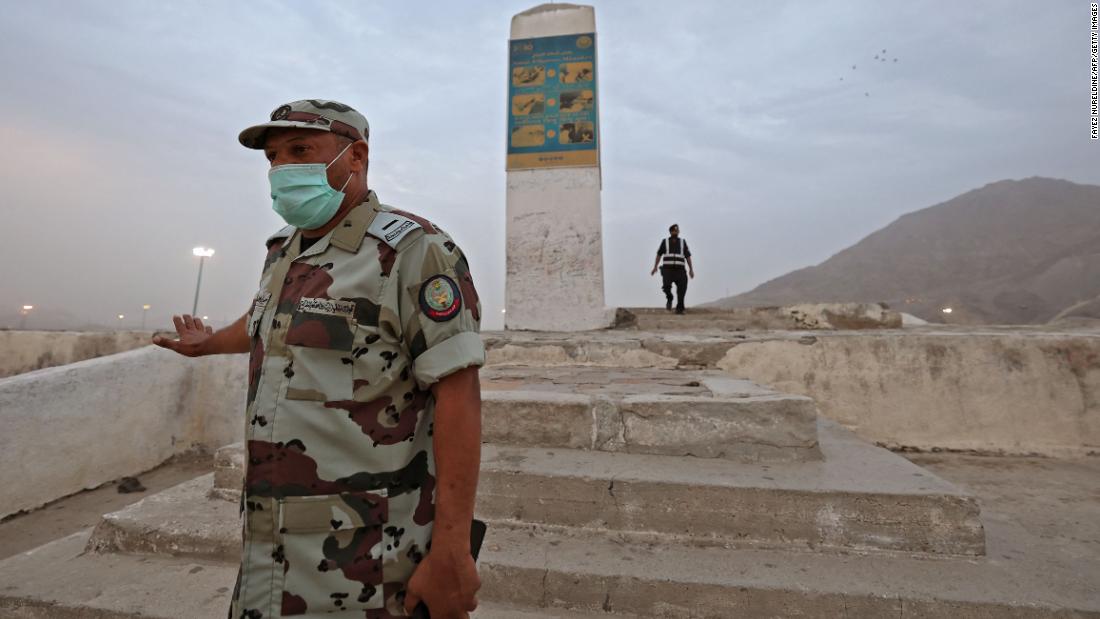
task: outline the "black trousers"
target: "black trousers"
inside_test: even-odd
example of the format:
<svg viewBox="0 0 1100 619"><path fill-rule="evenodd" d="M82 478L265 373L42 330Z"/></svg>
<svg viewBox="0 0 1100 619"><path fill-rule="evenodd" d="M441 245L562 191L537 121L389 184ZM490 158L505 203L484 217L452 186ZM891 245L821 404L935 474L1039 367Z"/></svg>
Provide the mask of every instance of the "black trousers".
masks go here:
<svg viewBox="0 0 1100 619"><path fill-rule="evenodd" d="M661 266L660 270L662 278L662 289L665 295L667 303L671 303L673 299L672 292L672 285L676 284L677 300L676 310L684 310L684 302L688 281L688 274L686 269L682 267Z"/></svg>

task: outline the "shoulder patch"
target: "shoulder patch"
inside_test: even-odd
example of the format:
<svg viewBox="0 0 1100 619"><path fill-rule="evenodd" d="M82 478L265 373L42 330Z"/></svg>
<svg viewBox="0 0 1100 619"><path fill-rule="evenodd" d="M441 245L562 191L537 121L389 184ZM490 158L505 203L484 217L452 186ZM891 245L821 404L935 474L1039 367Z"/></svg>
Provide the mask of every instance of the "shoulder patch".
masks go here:
<svg viewBox="0 0 1100 619"><path fill-rule="evenodd" d="M462 300L458 285L449 277L445 275L437 275L425 281L421 286L419 294L419 301L420 307L425 316L436 322L446 322L458 315L461 310Z"/></svg>
<svg viewBox="0 0 1100 619"><path fill-rule="evenodd" d="M379 211L366 232L380 239L392 248L396 249L401 240L410 233L417 229L421 228L421 225L412 219L389 211Z"/></svg>
<svg viewBox="0 0 1100 619"><path fill-rule="evenodd" d="M283 228L271 236L266 241L266 245L269 249L276 240L288 238L295 232L296 228L293 226L288 225Z"/></svg>

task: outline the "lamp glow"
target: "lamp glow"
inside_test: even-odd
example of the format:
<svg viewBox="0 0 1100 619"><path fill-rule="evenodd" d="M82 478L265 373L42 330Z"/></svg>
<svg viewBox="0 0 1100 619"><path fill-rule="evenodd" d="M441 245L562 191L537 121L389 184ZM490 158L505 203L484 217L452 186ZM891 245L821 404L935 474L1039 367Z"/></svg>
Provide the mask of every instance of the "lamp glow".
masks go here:
<svg viewBox="0 0 1100 619"><path fill-rule="evenodd" d="M26 329L26 322L28 316L35 307L32 305L23 305L20 312L20 330Z"/></svg>
<svg viewBox="0 0 1100 619"><path fill-rule="evenodd" d="M194 255L200 257L210 257L214 255L215 251L213 248L196 247L192 250Z"/></svg>

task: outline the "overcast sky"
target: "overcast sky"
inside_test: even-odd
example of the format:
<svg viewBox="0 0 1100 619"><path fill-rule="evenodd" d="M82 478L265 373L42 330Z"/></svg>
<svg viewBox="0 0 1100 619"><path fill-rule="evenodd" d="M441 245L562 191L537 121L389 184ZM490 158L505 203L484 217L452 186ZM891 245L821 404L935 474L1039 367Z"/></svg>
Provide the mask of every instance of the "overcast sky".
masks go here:
<svg viewBox="0 0 1100 619"><path fill-rule="evenodd" d="M127 326L137 326L143 302L151 304L150 327L190 308L198 269L191 247L207 244L218 252L206 265L200 311L221 323L243 314L255 291L266 237L283 225L270 207L264 158L236 143L238 130L265 119L278 104L306 97L344 101L364 113L372 124L370 184L385 203L425 215L450 231L469 256L485 310L484 328L499 328L503 301L507 47L510 17L534 5L516 2L179 2L38 0L4 3L0 27L0 180L3 184L0 236L0 317L27 303L107 324L125 312ZM884 2L670 2L612 0L597 2L606 289L610 306L655 305L664 300L649 273L657 243L674 220L692 247L698 275L689 288L689 304L713 300L824 259L900 216L996 180L1041 175L1100 185L1100 143L1088 140L1088 1ZM872 60L885 49L888 62Z"/></svg>

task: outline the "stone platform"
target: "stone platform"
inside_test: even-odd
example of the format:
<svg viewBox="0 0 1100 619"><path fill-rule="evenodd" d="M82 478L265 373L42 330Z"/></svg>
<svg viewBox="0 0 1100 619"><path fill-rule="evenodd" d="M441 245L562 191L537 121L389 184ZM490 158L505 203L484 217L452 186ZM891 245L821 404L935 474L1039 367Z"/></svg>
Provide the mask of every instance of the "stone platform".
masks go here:
<svg viewBox="0 0 1100 619"><path fill-rule="evenodd" d="M957 618L1100 618L1100 595L1096 591L1098 558L1070 563L1051 562L1051 547L1072 544L1084 553L1100 539L1052 535L1024 520L1027 531L1001 513L995 513L989 543L994 554L988 557L945 557L899 552L826 552L810 548L763 548L686 544L669 535L645 539L618 531L581 528L491 524L480 562L483 607L474 619L690 617L869 617L898 616ZM208 474L108 517L114 530L134 522L134 537L151 537L104 552L89 551L103 531L86 531L0 562L0 617L127 619L142 617L223 617L236 569L236 540L222 535L219 551L211 553L209 544L185 542L188 537L203 539L210 530L187 515L212 513L192 507L206 500L224 532L237 522L234 502L207 498L203 488L214 482ZM1048 485L1066 475L1053 470L1037 483ZM1043 498L1059 505L1072 494L1068 491ZM995 459L979 469L999 468Z"/></svg>
<svg viewBox="0 0 1100 619"><path fill-rule="evenodd" d="M943 478L816 416L816 402L708 369L708 347L728 349L738 334L646 337L607 333L584 341L551 334L522 334L489 342L491 364L482 370L484 444L477 510L490 526L480 562L483 607L474 618L699 617L1100 617L1100 596L1085 569L1098 562L1060 563L1043 554L1038 536L1010 529L997 520L989 539L977 498ZM224 617L240 547L238 505L244 458L240 444L223 447L214 457L215 470L103 517L98 527L0 562L0 617Z"/></svg>

